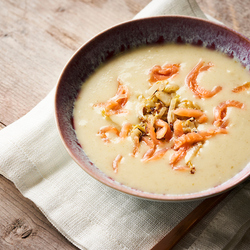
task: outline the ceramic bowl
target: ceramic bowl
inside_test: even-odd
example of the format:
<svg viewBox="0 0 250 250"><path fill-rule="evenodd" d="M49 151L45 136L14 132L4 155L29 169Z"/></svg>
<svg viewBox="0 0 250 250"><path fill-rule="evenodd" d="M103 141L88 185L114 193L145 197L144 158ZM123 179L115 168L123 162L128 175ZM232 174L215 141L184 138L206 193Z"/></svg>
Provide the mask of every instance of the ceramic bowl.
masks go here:
<svg viewBox="0 0 250 250"><path fill-rule="evenodd" d="M201 192L181 195L164 195L148 193L133 189L117 182L107 176L96 167L86 155L79 143L74 130L72 114L75 101L79 90L86 79L99 65L118 53L124 51L146 44L173 43L187 43L199 46L204 46L210 49L221 51L231 57L237 58L241 62L243 66L250 67L250 41L246 38L238 33L224 26L208 21L195 18L180 16L161 16L135 20L123 23L113 27L99 34L85 44L74 54L65 67L59 79L56 91L55 106L56 119L61 138L66 148L70 155L81 168L97 180L110 187L122 192L141 198L162 201L185 201L203 198L216 195L233 187L249 177L250 173L250 163L238 174L223 184Z"/></svg>

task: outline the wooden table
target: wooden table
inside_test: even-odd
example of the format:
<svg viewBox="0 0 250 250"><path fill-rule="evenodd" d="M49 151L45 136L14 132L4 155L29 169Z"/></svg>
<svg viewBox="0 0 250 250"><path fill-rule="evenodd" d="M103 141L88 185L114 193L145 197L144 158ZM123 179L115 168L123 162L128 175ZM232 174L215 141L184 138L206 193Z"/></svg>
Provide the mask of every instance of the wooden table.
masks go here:
<svg viewBox="0 0 250 250"><path fill-rule="evenodd" d="M113 25L131 18L150 2L150 0L124 0L120 1L112 0L42 0L0 0L0 73L1 77L0 84L0 130L25 114L44 98L56 83L62 69L65 64L79 46L97 33ZM77 249L57 231L32 202L22 196L10 181L0 175L0 249ZM196 0L203 11L246 36L250 37L250 15L249 0Z"/></svg>

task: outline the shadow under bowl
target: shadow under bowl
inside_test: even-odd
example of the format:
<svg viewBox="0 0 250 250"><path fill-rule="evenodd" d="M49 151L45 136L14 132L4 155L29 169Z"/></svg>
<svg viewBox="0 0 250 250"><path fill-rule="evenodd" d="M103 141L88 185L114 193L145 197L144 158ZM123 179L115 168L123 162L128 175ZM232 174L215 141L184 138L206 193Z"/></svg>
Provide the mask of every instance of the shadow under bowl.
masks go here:
<svg viewBox="0 0 250 250"><path fill-rule="evenodd" d="M87 156L79 143L74 129L72 116L73 112L74 104L81 86L91 73L93 73L98 66L117 54L124 51L144 45L151 44L174 43L186 43L206 47L213 50L218 50L239 61L245 67L250 67L250 40L238 33L224 26L216 24L212 22L200 19L182 16L163 16L159 17L153 17L135 20L123 23L113 27L99 34L85 44L74 54L65 67L61 75L57 86L55 100L55 111L57 124L60 135L65 146L70 155L80 167L93 177L104 184L117 190L140 198L162 201L185 201L205 198L216 195L230 189L249 177L250 173L250 163L242 171L226 182L218 186L200 192L180 195L157 194L149 193L127 187L115 181L107 176L96 167Z"/></svg>

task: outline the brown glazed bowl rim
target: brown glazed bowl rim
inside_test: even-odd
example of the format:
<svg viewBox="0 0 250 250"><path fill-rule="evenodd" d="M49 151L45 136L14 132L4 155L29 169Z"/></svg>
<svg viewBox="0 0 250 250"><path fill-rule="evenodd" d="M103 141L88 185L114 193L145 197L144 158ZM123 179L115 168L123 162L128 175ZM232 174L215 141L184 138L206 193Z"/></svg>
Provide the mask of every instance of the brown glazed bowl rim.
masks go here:
<svg viewBox="0 0 250 250"><path fill-rule="evenodd" d="M187 201L205 198L219 194L228 190L234 187L248 178L250 174L250 163L247 164L244 169L229 180L220 185L214 187L200 192L178 195L148 193L128 187L115 181L100 171L88 158L78 141L74 130L72 114L74 103L81 85L90 74L103 62L119 52L135 47L147 44L151 44L167 42L178 43L190 43L194 45L203 46L221 51L231 57L235 58L241 62L243 66L250 68L250 40L237 32L223 25L206 20L192 17L182 16L157 16L124 22L110 28L100 33L84 44L78 49L65 66L61 74L56 88L55 99L55 114L57 127L63 143L69 154L76 163L85 171L94 178L104 184L118 191L140 198L158 201Z"/></svg>

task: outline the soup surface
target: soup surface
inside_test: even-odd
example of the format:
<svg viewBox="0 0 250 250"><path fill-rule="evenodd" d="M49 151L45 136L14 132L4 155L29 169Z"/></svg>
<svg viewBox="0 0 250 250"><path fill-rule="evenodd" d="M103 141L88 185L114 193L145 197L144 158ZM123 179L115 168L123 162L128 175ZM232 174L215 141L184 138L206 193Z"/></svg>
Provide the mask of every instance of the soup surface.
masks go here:
<svg viewBox="0 0 250 250"><path fill-rule="evenodd" d="M165 194L184 194L197 192L211 188L226 181L242 170L249 161L250 123L250 74L241 64L219 52L189 45L183 45L165 44L167 45L147 46L118 55L97 69L83 85L75 104L73 116L76 134L83 149L93 163L108 176L125 185L133 188L152 193Z"/></svg>

